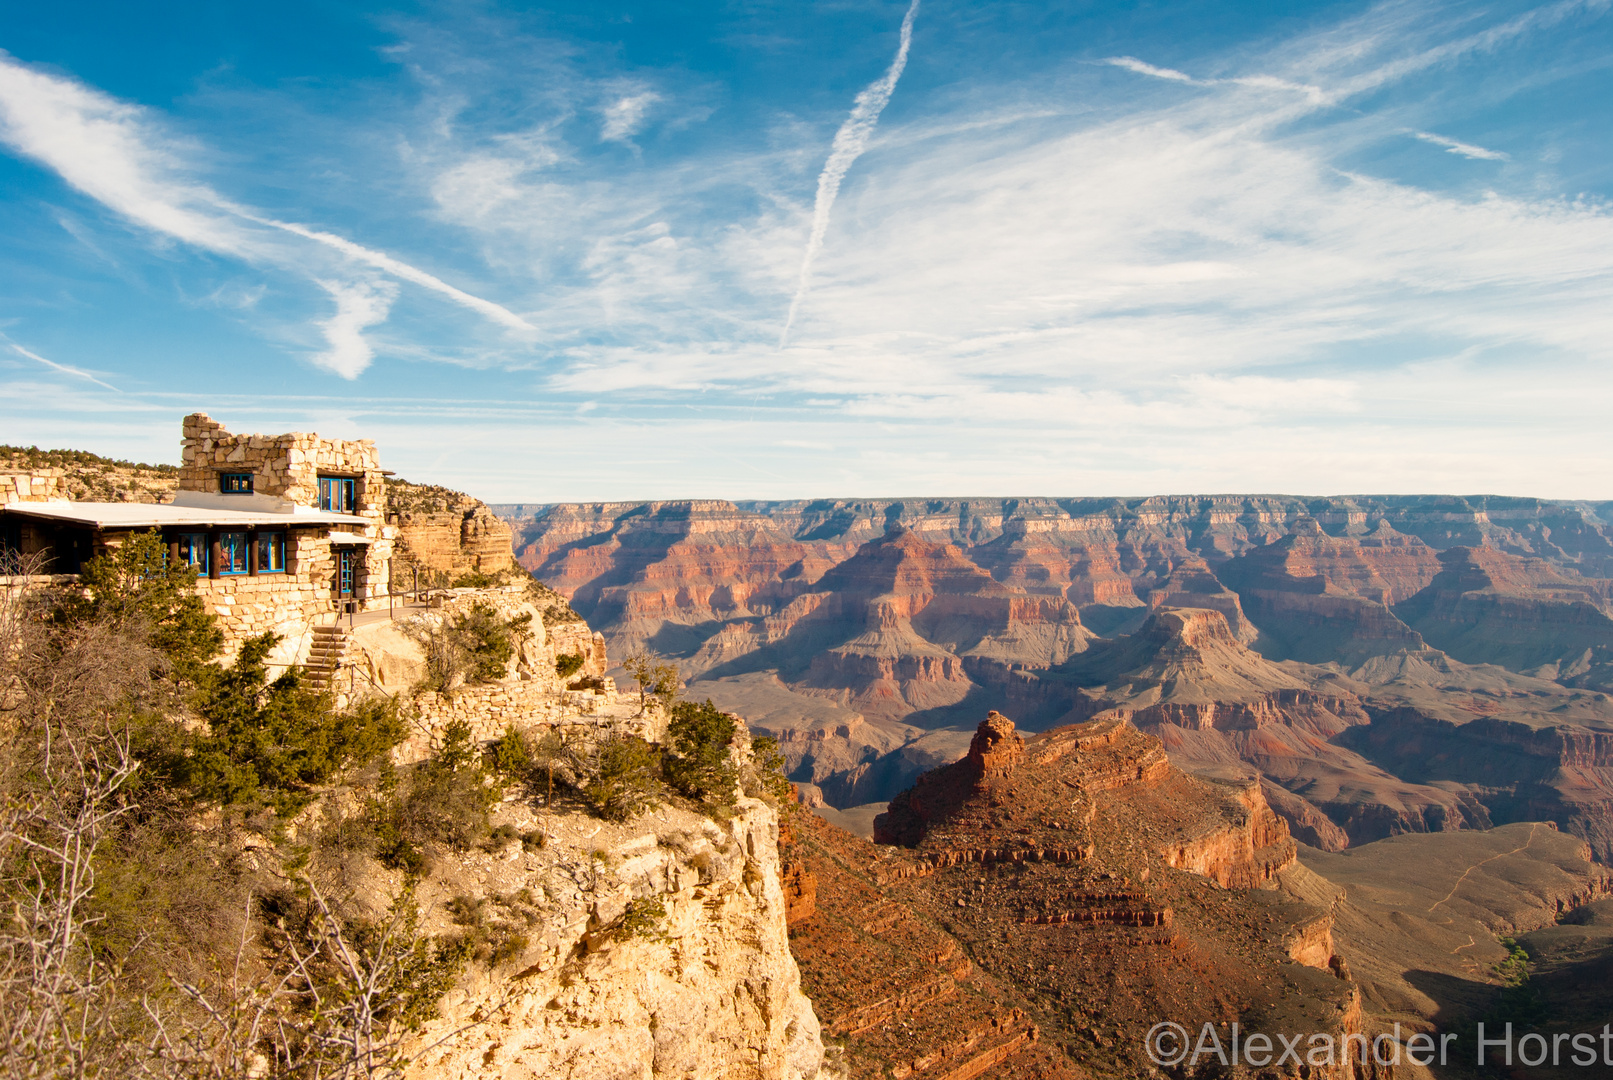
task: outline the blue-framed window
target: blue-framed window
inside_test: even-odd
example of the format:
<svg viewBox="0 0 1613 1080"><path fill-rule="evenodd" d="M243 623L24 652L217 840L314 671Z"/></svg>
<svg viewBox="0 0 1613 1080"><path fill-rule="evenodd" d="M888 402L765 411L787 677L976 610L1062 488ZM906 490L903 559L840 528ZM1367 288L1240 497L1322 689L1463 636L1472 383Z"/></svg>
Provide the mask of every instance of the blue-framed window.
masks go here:
<svg viewBox="0 0 1613 1080"><path fill-rule="evenodd" d="M249 472L242 472L238 473L220 473L220 492L226 494L252 494L254 489L254 474Z"/></svg>
<svg viewBox="0 0 1613 1080"><path fill-rule="evenodd" d="M257 573L282 573L286 571L285 554L285 534L278 532L264 532L257 535Z"/></svg>
<svg viewBox="0 0 1613 1080"><path fill-rule="evenodd" d="M356 479L349 477L320 476L318 480L319 506L321 510L339 513L353 514L356 503Z"/></svg>
<svg viewBox="0 0 1613 1080"><path fill-rule="evenodd" d="M219 534L219 576L227 575L246 574L249 568L248 557L248 532L225 532Z"/></svg>
<svg viewBox="0 0 1613 1080"><path fill-rule="evenodd" d="M176 536L178 560L182 565L195 567L200 575L207 576L210 571L210 543L208 533L181 533Z"/></svg>

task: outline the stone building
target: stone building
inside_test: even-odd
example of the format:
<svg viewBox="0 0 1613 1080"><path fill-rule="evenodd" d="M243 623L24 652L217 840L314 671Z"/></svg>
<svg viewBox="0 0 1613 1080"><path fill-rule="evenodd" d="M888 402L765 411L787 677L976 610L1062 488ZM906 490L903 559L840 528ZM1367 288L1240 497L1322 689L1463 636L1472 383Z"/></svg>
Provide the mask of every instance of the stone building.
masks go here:
<svg viewBox="0 0 1613 1080"><path fill-rule="evenodd" d="M305 652L313 628L389 602L389 566L396 530L384 523L385 479L373 440L328 440L313 434L235 435L203 413L184 418L180 481L171 503L71 502L62 498L58 470L39 470L39 476L0 475L0 546L27 555L39 553L46 559L45 573L76 574L86 560L122 543L132 532L159 531L171 559L198 567L198 590L220 622L231 650L247 637L271 630L284 639L272 660L291 663Z"/></svg>

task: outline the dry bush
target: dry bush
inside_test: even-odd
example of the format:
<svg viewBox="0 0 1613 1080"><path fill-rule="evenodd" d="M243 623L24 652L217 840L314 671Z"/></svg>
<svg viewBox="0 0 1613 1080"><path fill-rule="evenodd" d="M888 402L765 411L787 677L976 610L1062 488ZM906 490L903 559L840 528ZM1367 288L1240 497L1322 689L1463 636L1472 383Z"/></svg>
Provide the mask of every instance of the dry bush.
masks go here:
<svg viewBox="0 0 1613 1080"><path fill-rule="evenodd" d="M53 591L21 586L19 573L38 568L9 555L0 571L0 1075L31 1080L107 1077L347 1080L401 1075L403 1041L427 1018L464 961L462 946L422 936L411 896L402 896L380 924L348 918L307 879L298 917L268 919L251 903L230 835L201 824L217 807L168 767L198 721L184 712L184 687L171 677L185 648L207 635L163 635L165 607L150 578L104 566L94 591ZM212 669L203 690L217 694L224 673ZM261 705L273 697L259 684L248 696ZM265 811L265 840L272 842L274 815Z"/></svg>

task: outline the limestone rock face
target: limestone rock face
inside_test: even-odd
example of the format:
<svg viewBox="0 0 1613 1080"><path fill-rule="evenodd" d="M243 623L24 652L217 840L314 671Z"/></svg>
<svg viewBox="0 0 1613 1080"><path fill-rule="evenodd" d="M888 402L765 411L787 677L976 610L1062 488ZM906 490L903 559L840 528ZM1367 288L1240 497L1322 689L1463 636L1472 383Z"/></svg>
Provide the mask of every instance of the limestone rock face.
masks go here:
<svg viewBox="0 0 1613 1080"><path fill-rule="evenodd" d="M524 954L450 995L441 1018L424 1028L409 1076L421 1080L462 1080L498 1075L503 1080L673 1080L811 1080L828 1077L819 1026L790 952L776 813L759 800L744 799L724 826L687 812L665 808L626 826L601 826L597 820L549 822L550 841L543 851L480 873L483 890L520 886L537 895L544 914ZM650 912L641 931L623 919L632 909Z"/></svg>
<svg viewBox="0 0 1613 1080"><path fill-rule="evenodd" d="M394 480L387 486L387 521L397 527L401 583L406 586L412 581L411 571L417 569L424 574L453 577L468 572L496 575L515 566L510 527L479 500L448 488Z"/></svg>

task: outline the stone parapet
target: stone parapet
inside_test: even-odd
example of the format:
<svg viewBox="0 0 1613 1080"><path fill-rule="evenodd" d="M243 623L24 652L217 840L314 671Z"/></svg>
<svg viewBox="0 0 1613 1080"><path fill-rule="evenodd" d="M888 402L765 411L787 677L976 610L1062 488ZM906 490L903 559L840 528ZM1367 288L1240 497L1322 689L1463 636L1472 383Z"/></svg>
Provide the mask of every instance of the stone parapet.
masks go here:
<svg viewBox="0 0 1613 1080"><path fill-rule="evenodd" d="M296 432L279 435L234 435L204 413L189 414L183 421L182 457L179 490L218 493L220 473L249 472L254 476L254 493L281 497L303 506L319 507L319 476L332 475L354 478L356 504L351 512L381 525L385 509L385 481L374 440L330 440L313 433Z"/></svg>
<svg viewBox="0 0 1613 1080"><path fill-rule="evenodd" d="M34 469L0 471L0 505L8 505L13 503L64 500L69 497L65 469L47 467Z"/></svg>

